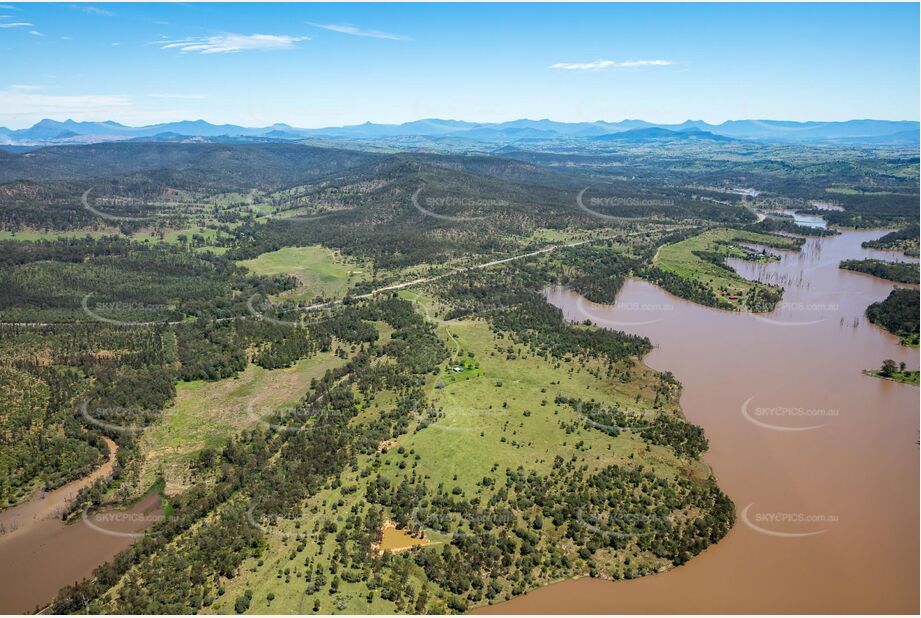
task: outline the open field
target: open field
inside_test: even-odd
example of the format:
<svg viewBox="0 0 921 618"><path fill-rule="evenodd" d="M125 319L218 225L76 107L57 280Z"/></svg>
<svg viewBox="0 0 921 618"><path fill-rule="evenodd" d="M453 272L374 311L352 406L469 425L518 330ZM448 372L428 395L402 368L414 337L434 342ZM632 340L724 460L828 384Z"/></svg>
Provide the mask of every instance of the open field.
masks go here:
<svg viewBox="0 0 921 618"><path fill-rule="evenodd" d="M631 454L643 451L646 445L638 436L626 432L614 439L598 431L580 429L573 434L561 426L580 421L571 408L553 404L557 395L620 405L627 409L650 410L658 382L656 373L641 365L631 369L631 381L625 383L591 375L592 365L549 361L533 356L522 346L512 346L515 351L509 355L495 351L499 345L505 350L508 343L496 339L487 324L481 321L453 321L444 324L440 331L450 330L461 349L460 359L480 366L455 373L459 361L451 361L446 371L432 379L433 405L444 412L444 416L426 430L401 438L396 445L420 454L419 471L431 477L433 483L454 483L469 491L497 465L500 471L527 461L530 468L543 473L549 472L556 455L568 452L580 441L580 456L590 468L627 462ZM673 474L678 462L667 448L654 446L642 456L661 474ZM386 456L396 467L401 456L391 449ZM446 384L442 389L434 386L440 380ZM673 402L670 410L677 411L677 404Z"/></svg>
<svg viewBox="0 0 921 618"><path fill-rule="evenodd" d="M320 296L327 298L341 298L350 286L371 278L370 267L365 265L348 261L336 252L321 246L291 247L263 254L254 259L238 262L258 275L269 275L288 274L297 278L301 285L295 290L287 293L283 296L289 300L301 300L308 301Z"/></svg>
<svg viewBox="0 0 921 618"><path fill-rule="evenodd" d="M770 257L743 250L742 245L762 245L775 248L794 250L799 247L799 241L791 238L747 232L731 229L716 229L661 248L653 261L654 265L663 271L676 275L680 278L706 287L728 308L739 310L745 308L751 293L774 293L773 288L755 281L750 281L736 274L730 267L723 265L725 259L731 257L760 260L770 259Z"/></svg>
<svg viewBox="0 0 921 618"><path fill-rule="evenodd" d="M114 235L121 236L121 231L115 228L101 230L95 229L60 231L42 231L26 229L16 231L0 230L0 240L38 241L71 238L84 238L88 236L95 238ZM179 236L184 235L190 241L194 234L203 237L203 245L213 250L219 250L223 248L210 246L218 236L217 230L211 228L199 226L191 226L186 228L165 230L162 237L157 231L145 230L131 234L131 238L140 242L156 242L179 243Z"/></svg>
<svg viewBox="0 0 921 618"><path fill-rule="evenodd" d="M199 236L203 238L203 244L207 245L212 243L218 237L218 231L212 228L196 225L178 229L168 229L164 231L162 240L158 232L152 231L139 232L133 235L135 239L142 241L176 243L180 242L179 236L185 236L185 242L191 241L193 236Z"/></svg>
<svg viewBox="0 0 921 618"><path fill-rule="evenodd" d="M201 450L207 448L219 448L232 434L261 423L258 418L268 410L293 405L308 391L312 379L320 377L328 369L342 364L344 360L331 353L319 353L314 356L300 361L291 368L270 370L251 364L239 376L212 382L199 380L178 383L175 403L165 410L159 421L145 431L141 439L142 447L146 455L139 487L148 487L160 473L166 478L166 493L173 494L190 485L188 464Z"/></svg>

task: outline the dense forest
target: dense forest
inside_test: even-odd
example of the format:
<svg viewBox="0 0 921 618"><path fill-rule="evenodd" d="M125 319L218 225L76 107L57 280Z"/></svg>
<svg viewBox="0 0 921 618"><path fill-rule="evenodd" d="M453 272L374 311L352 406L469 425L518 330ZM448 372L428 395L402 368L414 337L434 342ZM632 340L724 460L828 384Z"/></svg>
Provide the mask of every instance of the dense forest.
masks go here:
<svg viewBox="0 0 921 618"><path fill-rule="evenodd" d="M286 278L258 279L248 276L246 271L225 258L211 253L160 244L143 244L116 237L46 240L32 242L0 241L0 283L6 292L0 302L0 316L5 321L44 321L51 322L94 319L98 318L129 322L168 322L190 317L223 318L246 313L245 299L255 293L264 294L282 291L294 283Z"/></svg>
<svg viewBox="0 0 921 618"><path fill-rule="evenodd" d="M871 304L866 310L866 314L869 320L901 338L904 344L918 346L919 336L919 293L918 289L895 288L885 300Z"/></svg>
<svg viewBox="0 0 921 618"><path fill-rule="evenodd" d="M909 256L918 257L919 253L919 236L921 236L921 230L917 224L914 224L888 233L876 240L865 242L861 245L865 248L888 250L898 250Z"/></svg>
<svg viewBox="0 0 921 618"><path fill-rule="evenodd" d="M100 439L84 432L77 417L72 414L69 403L81 383L72 372L48 368L37 371L37 375L11 368L0 368L0 407L3 411L0 423L0 505L15 504L29 497L36 490L51 490L90 472L103 462L109 451Z"/></svg>
<svg viewBox="0 0 921 618"><path fill-rule="evenodd" d="M863 260L848 260L840 262L840 268L868 274L899 283L919 283L919 264L904 262L890 262L873 259L865 259Z"/></svg>

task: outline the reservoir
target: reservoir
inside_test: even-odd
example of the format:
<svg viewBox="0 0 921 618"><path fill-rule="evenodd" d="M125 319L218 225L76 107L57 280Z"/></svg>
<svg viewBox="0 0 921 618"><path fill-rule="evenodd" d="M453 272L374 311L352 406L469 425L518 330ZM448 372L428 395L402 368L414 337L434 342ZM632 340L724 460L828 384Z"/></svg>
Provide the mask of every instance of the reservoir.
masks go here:
<svg viewBox="0 0 921 618"><path fill-rule="evenodd" d="M619 582L584 579L561 582L479 611L491 613L919 613L919 389L861 374L888 358L918 369L918 351L901 346L898 339L867 321L863 314L868 304L885 298L895 284L870 276L838 269L840 260L867 257L917 262L900 254L862 249L860 243L880 237L885 231L845 231L836 237L808 239L800 252L781 251L779 262L757 264L735 259L728 261L742 276L784 286L783 301L769 314L732 313L704 307L679 299L644 281L628 280L612 306L594 304L563 288L547 289L546 297L572 321L591 320L600 326L648 336L656 347L644 360L655 369L673 372L683 385L681 404L687 418L705 429L711 448L704 458L737 508L737 522L728 536L685 564L666 573Z"/></svg>

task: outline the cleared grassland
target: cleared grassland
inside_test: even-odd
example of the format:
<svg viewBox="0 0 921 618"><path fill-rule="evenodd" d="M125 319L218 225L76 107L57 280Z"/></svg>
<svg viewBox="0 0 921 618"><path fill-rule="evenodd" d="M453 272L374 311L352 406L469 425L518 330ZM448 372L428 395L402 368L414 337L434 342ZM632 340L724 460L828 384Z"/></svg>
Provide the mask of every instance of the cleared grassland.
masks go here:
<svg viewBox="0 0 921 618"><path fill-rule="evenodd" d="M708 231L674 244L663 246L654 259L654 265L662 270L670 272L682 278L698 282L708 287L724 301L738 308L744 305L743 300L751 289L765 289L769 287L756 281L750 281L725 268L701 258L695 252L710 252L720 254L726 258L733 257L744 258L746 253L739 248L739 243L759 245L782 249L795 250L799 247L797 240L785 237L748 232L730 229L719 229Z"/></svg>
<svg viewBox="0 0 921 618"><path fill-rule="evenodd" d="M225 582L225 592L209 607L200 609L201 613L218 614L234 614L234 600L248 590L254 593L247 614L392 614L396 612L395 603L382 599L377 593L368 601L368 587L365 581L356 582L340 581L336 592L330 592L329 581L333 576L326 572L327 584L311 595L306 589L305 575L313 570L317 564L328 564L337 548L334 542L329 541L322 545L315 540L314 528L329 522L341 522L353 507L363 502L363 494L359 492L347 494L340 489L327 488L315 495L310 502L323 505L323 512L304 511L296 520L284 519L271 523L265 518L253 515L253 523L263 527L267 546L260 559L250 558L244 562L239 576ZM409 576L420 587L424 577L420 569ZM343 482L353 482L355 474L343 474ZM313 612L315 599L320 599L319 611ZM312 560L309 568L304 561L308 559Z"/></svg>
<svg viewBox="0 0 921 618"><path fill-rule="evenodd" d="M291 247L263 254L253 259L238 262L258 275L271 275L286 274L294 276L301 283L297 289L284 294L285 299L310 301L319 295L328 298L342 298L350 286L371 278L369 266L349 261L335 251L319 246Z"/></svg>
<svg viewBox="0 0 921 618"><path fill-rule="evenodd" d="M615 438L587 426L571 407L554 405L556 394L623 406L628 410L649 411L654 405L660 375L642 364L624 367L629 380L604 375L599 364L540 358L494 334L484 321L465 320L444 322L438 318L439 309L425 296L405 291L438 326L438 331L453 354L425 384L440 417L423 429L415 422L409 432L383 445L377 454L359 456L355 467L345 470L335 485L331 484L313 498L297 520L281 519L265 526L268 548L260 558L245 561L240 576L226 582L226 592L207 612L232 612L234 599L249 589L253 594L248 613L310 613L319 599L319 613L395 613L400 608L370 592L365 581L349 582L342 578L333 592L328 583L308 592L304 579L319 564L327 564L338 547L329 539L324 546L315 542L313 531L331 522L339 526L352 510L365 507L365 482L379 473L396 485L406 478L433 488L442 483L449 488L459 487L465 498L478 497L485 502L499 487L487 488L479 483L486 476L502 479L506 468L549 472L556 457L573 458L594 471L610 464L644 465L667 479L680 475L703 479L710 473L705 464L680 458L670 448L649 444L628 430ZM352 422L365 422L396 403L395 393L379 393ZM424 572L410 561L404 575L417 591L426 586ZM431 547L450 542L452 536L426 528L425 537ZM661 410L679 415L677 391L659 400ZM660 566L652 557L640 555L631 559ZM428 586L437 607L438 589ZM628 554L611 557L621 562Z"/></svg>
<svg viewBox="0 0 921 618"><path fill-rule="evenodd" d="M625 431L616 439L599 431L581 429L571 432L567 426L582 423L571 407L554 405L556 395L619 405L630 410L651 410L658 381L656 373L640 364L630 369L630 382L593 375L589 370L601 368L590 363L554 361L533 356L524 348L496 338L486 323L479 321L457 321L443 324L441 330L450 330L461 349L460 359L480 365L455 374L452 366L432 381L433 405L444 414L426 430L402 437L396 445L420 454L416 471L429 476L434 484L450 483L470 492L496 465L501 472L527 462L527 468L548 473L556 455L576 454L592 469L615 463L626 464L631 454L642 457L660 473L668 476L676 470L677 460L668 448L653 446L646 452L646 443L635 434ZM401 456L392 448L385 459L397 467ZM445 383L444 388L433 388L439 380ZM677 411L676 402L665 407Z"/></svg>
<svg viewBox="0 0 921 618"><path fill-rule="evenodd" d="M160 232L152 230L139 231L131 235L132 240L154 243L161 242L175 244L179 243L179 235L185 235L187 240L191 240L193 235L198 235L204 238L203 245L200 249L223 253L227 248L213 246L219 234L217 230L200 226L193 226L179 229L163 229L162 238ZM36 241L47 240L83 238L87 237L98 238L106 236L122 236L121 231L116 228L98 230L44 231L26 229L16 231L0 230L0 240Z"/></svg>
<svg viewBox="0 0 921 618"><path fill-rule="evenodd" d="M307 393L312 379L321 377L326 370L347 362L331 353L319 353L314 356L300 361L290 368L269 370L251 364L239 377L210 382L200 380L178 383L175 403L165 410L157 422L145 430L141 440L141 449L145 456L139 487L148 488L160 473L165 477L167 494L174 494L190 485L189 464L202 449L219 447L233 434L259 423L261 412L294 404Z"/></svg>
<svg viewBox="0 0 921 618"><path fill-rule="evenodd" d="M199 226L196 225L183 228L163 230L162 240L158 231L145 231L136 233L132 237L137 240L142 241L148 240L152 242L160 241L170 243L176 243L180 242L179 237L181 235L185 236L187 241L191 239L193 235L198 235L204 238L205 245L212 242L218 237L218 231L212 228Z"/></svg>

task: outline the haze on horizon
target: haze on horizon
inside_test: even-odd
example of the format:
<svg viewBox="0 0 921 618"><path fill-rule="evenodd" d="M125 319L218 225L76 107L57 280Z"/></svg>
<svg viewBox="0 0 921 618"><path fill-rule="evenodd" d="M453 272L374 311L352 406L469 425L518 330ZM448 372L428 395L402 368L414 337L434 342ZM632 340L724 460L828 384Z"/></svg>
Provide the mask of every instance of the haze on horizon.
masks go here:
<svg viewBox="0 0 921 618"><path fill-rule="evenodd" d="M305 129L372 122L394 124L427 118L489 122L546 118L563 122L619 121L630 118L659 123L753 119L834 121L855 119L918 120L919 87L918 4L778 5L435 5L326 5L20 4L0 4L0 51L17 61L0 65L0 126L21 130L40 120L114 121L134 126L195 119L253 127L284 123Z"/></svg>

